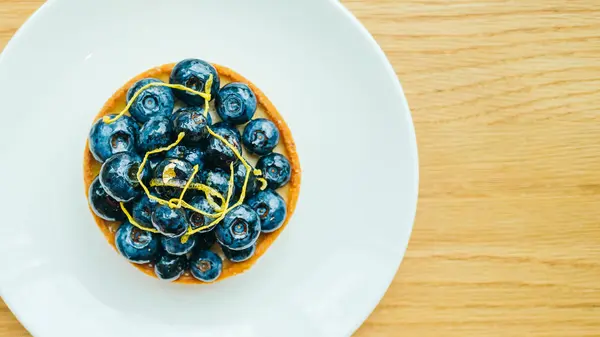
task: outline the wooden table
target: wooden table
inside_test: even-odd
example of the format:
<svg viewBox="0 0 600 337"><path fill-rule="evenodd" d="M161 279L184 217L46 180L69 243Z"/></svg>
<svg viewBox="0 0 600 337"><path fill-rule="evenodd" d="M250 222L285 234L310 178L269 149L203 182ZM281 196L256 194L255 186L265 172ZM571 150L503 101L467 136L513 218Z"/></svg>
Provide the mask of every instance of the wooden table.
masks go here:
<svg viewBox="0 0 600 337"><path fill-rule="evenodd" d="M485 336L600 336L600 1L591 0L346 0L345 4L370 30L390 58L405 89L415 122L419 147L421 171L420 199L414 231L404 262L385 298L356 335L361 337L400 336L480 337ZM0 46L4 46L16 30L43 1L0 0ZM5 306L0 308L0 337L28 335Z"/></svg>

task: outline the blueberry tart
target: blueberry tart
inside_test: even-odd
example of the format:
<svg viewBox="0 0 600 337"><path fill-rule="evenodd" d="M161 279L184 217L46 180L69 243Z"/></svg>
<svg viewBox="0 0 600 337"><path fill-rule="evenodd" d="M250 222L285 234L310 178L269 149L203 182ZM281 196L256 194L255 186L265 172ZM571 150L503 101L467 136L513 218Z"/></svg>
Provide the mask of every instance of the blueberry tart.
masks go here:
<svg viewBox="0 0 600 337"><path fill-rule="evenodd" d="M180 62L155 67L133 78L113 94L93 121L84 153L84 177L86 198L96 223L112 247L140 271L164 281L189 284L213 283L246 271L264 254L288 223L294 211L299 194L301 175L299 160L290 130L280 114L264 94L252 83L231 69L191 57Z"/></svg>

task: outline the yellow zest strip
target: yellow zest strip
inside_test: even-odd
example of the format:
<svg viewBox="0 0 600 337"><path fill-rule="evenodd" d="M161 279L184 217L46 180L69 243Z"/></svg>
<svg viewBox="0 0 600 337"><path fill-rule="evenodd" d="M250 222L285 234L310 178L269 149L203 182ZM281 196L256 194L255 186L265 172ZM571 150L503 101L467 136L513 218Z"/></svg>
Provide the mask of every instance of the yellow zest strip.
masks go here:
<svg viewBox="0 0 600 337"><path fill-rule="evenodd" d="M188 203L184 200L183 202L182 200L182 207L188 209L205 216L212 218L216 218L220 216L223 212L212 213L208 213L204 212L201 210L194 207ZM174 200L178 200L176 199L172 199L172 201Z"/></svg>
<svg viewBox="0 0 600 337"><path fill-rule="evenodd" d="M261 185L260 190L262 191L266 189L268 185L267 180L263 178L257 178L257 181L261 182Z"/></svg>
<svg viewBox="0 0 600 337"><path fill-rule="evenodd" d="M205 194L212 196L210 197L215 197L219 198L221 202L225 202L225 198L216 190L207 185L202 184L198 183L189 183L189 189L194 190L199 190L205 192ZM166 183L161 179L155 178L150 181L150 187L181 187L174 183Z"/></svg>
<svg viewBox="0 0 600 337"><path fill-rule="evenodd" d="M208 93L204 93L194 90L183 85L177 84L169 84L161 82L153 82L145 85L140 88L132 97L129 101L124 109L118 114L115 117L111 118L108 116L104 116L103 119L104 123L110 124L116 121L120 118L127 112L128 112L132 104L143 91L151 87L158 86L167 87L180 90L186 91L200 96L204 98L207 102L211 99L210 90L209 86ZM212 86L212 74L211 74L206 84L210 83Z"/></svg>
<svg viewBox="0 0 600 337"><path fill-rule="evenodd" d="M222 200L222 204L220 205L217 204L214 200L212 195L205 193L205 194L207 201L212 208L218 212L223 211L224 207L223 205L224 205L225 200Z"/></svg>
<svg viewBox="0 0 600 337"><path fill-rule="evenodd" d="M261 189L261 191L266 189L268 184L266 179L262 178L257 178L255 179L261 183L260 191ZM262 171L259 169L254 169L253 172L254 175L257 176L257 177L262 175Z"/></svg>
<svg viewBox="0 0 600 337"><path fill-rule="evenodd" d="M190 185L193 180L194 176L198 173L199 167L200 166L196 165L193 167L193 171L188 180L182 191L178 201L177 203L177 207L180 208L183 200L183 198Z"/></svg>
<svg viewBox="0 0 600 337"><path fill-rule="evenodd" d="M120 202L120 206L123 212L126 216L131 224L141 230L142 230L154 233L159 233L159 231L153 228L147 228L142 226L133 219L133 218L127 210L123 202Z"/></svg>
<svg viewBox="0 0 600 337"><path fill-rule="evenodd" d="M209 102L211 98L211 89L213 82L213 76L214 75L210 74L208 79L205 84L205 94L209 97L201 96L205 98L204 110L205 108L204 116L207 117L209 112Z"/></svg>

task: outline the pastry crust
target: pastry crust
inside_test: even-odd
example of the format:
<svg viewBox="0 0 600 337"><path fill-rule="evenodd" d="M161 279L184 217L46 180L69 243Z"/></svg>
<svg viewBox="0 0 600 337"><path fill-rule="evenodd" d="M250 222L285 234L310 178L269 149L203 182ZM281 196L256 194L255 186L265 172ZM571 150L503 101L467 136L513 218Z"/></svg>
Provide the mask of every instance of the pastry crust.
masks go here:
<svg viewBox="0 0 600 337"><path fill-rule="evenodd" d="M223 270L221 275L215 282L237 275L249 269L267 250L287 225L294 212L299 194L301 178L301 172L299 160L294 141L289 128L277 110L261 90L248 80L234 71L224 66L213 64L223 82L241 82L247 84L256 95L258 106L270 120L274 122L280 132L280 141L279 150L289 159L292 169L290 182L280 190L285 189L284 193L279 192L286 201L287 207L287 215L283 225L276 231L268 234L262 233L259 238L254 256L248 260L240 263L233 263L223 258ZM105 104L94 120L95 121L107 114L116 113L125 107L127 90L136 82L141 79L150 77L167 79L176 63L171 63L150 69L133 78L115 92ZM89 145L86 141L83 164L85 192L87 198L90 185L99 172L101 164L96 161L89 150ZM111 222L100 218L91 212L98 226L108 241L116 250L114 238L120 222ZM187 270L175 283L200 284L204 283L194 278ZM156 277L153 269L153 265L149 264L141 265L131 263L137 268L148 275ZM212 249L222 257L224 256L216 244Z"/></svg>

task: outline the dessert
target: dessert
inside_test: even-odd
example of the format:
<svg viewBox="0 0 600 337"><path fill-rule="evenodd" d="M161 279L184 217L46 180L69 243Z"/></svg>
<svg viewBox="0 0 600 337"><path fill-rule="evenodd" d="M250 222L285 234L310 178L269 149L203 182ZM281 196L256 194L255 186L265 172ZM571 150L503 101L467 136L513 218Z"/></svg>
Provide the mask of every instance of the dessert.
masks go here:
<svg viewBox="0 0 600 337"><path fill-rule="evenodd" d="M128 82L109 99L92 125L84 156L84 178L89 205L99 228L117 251L141 271L164 280L183 283L210 283L238 274L250 268L269 247L286 225L294 211L300 188L300 166L291 132L276 109L259 89L246 79L228 68L196 59L187 59L175 64L168 64L148 70Z"/></svg>

